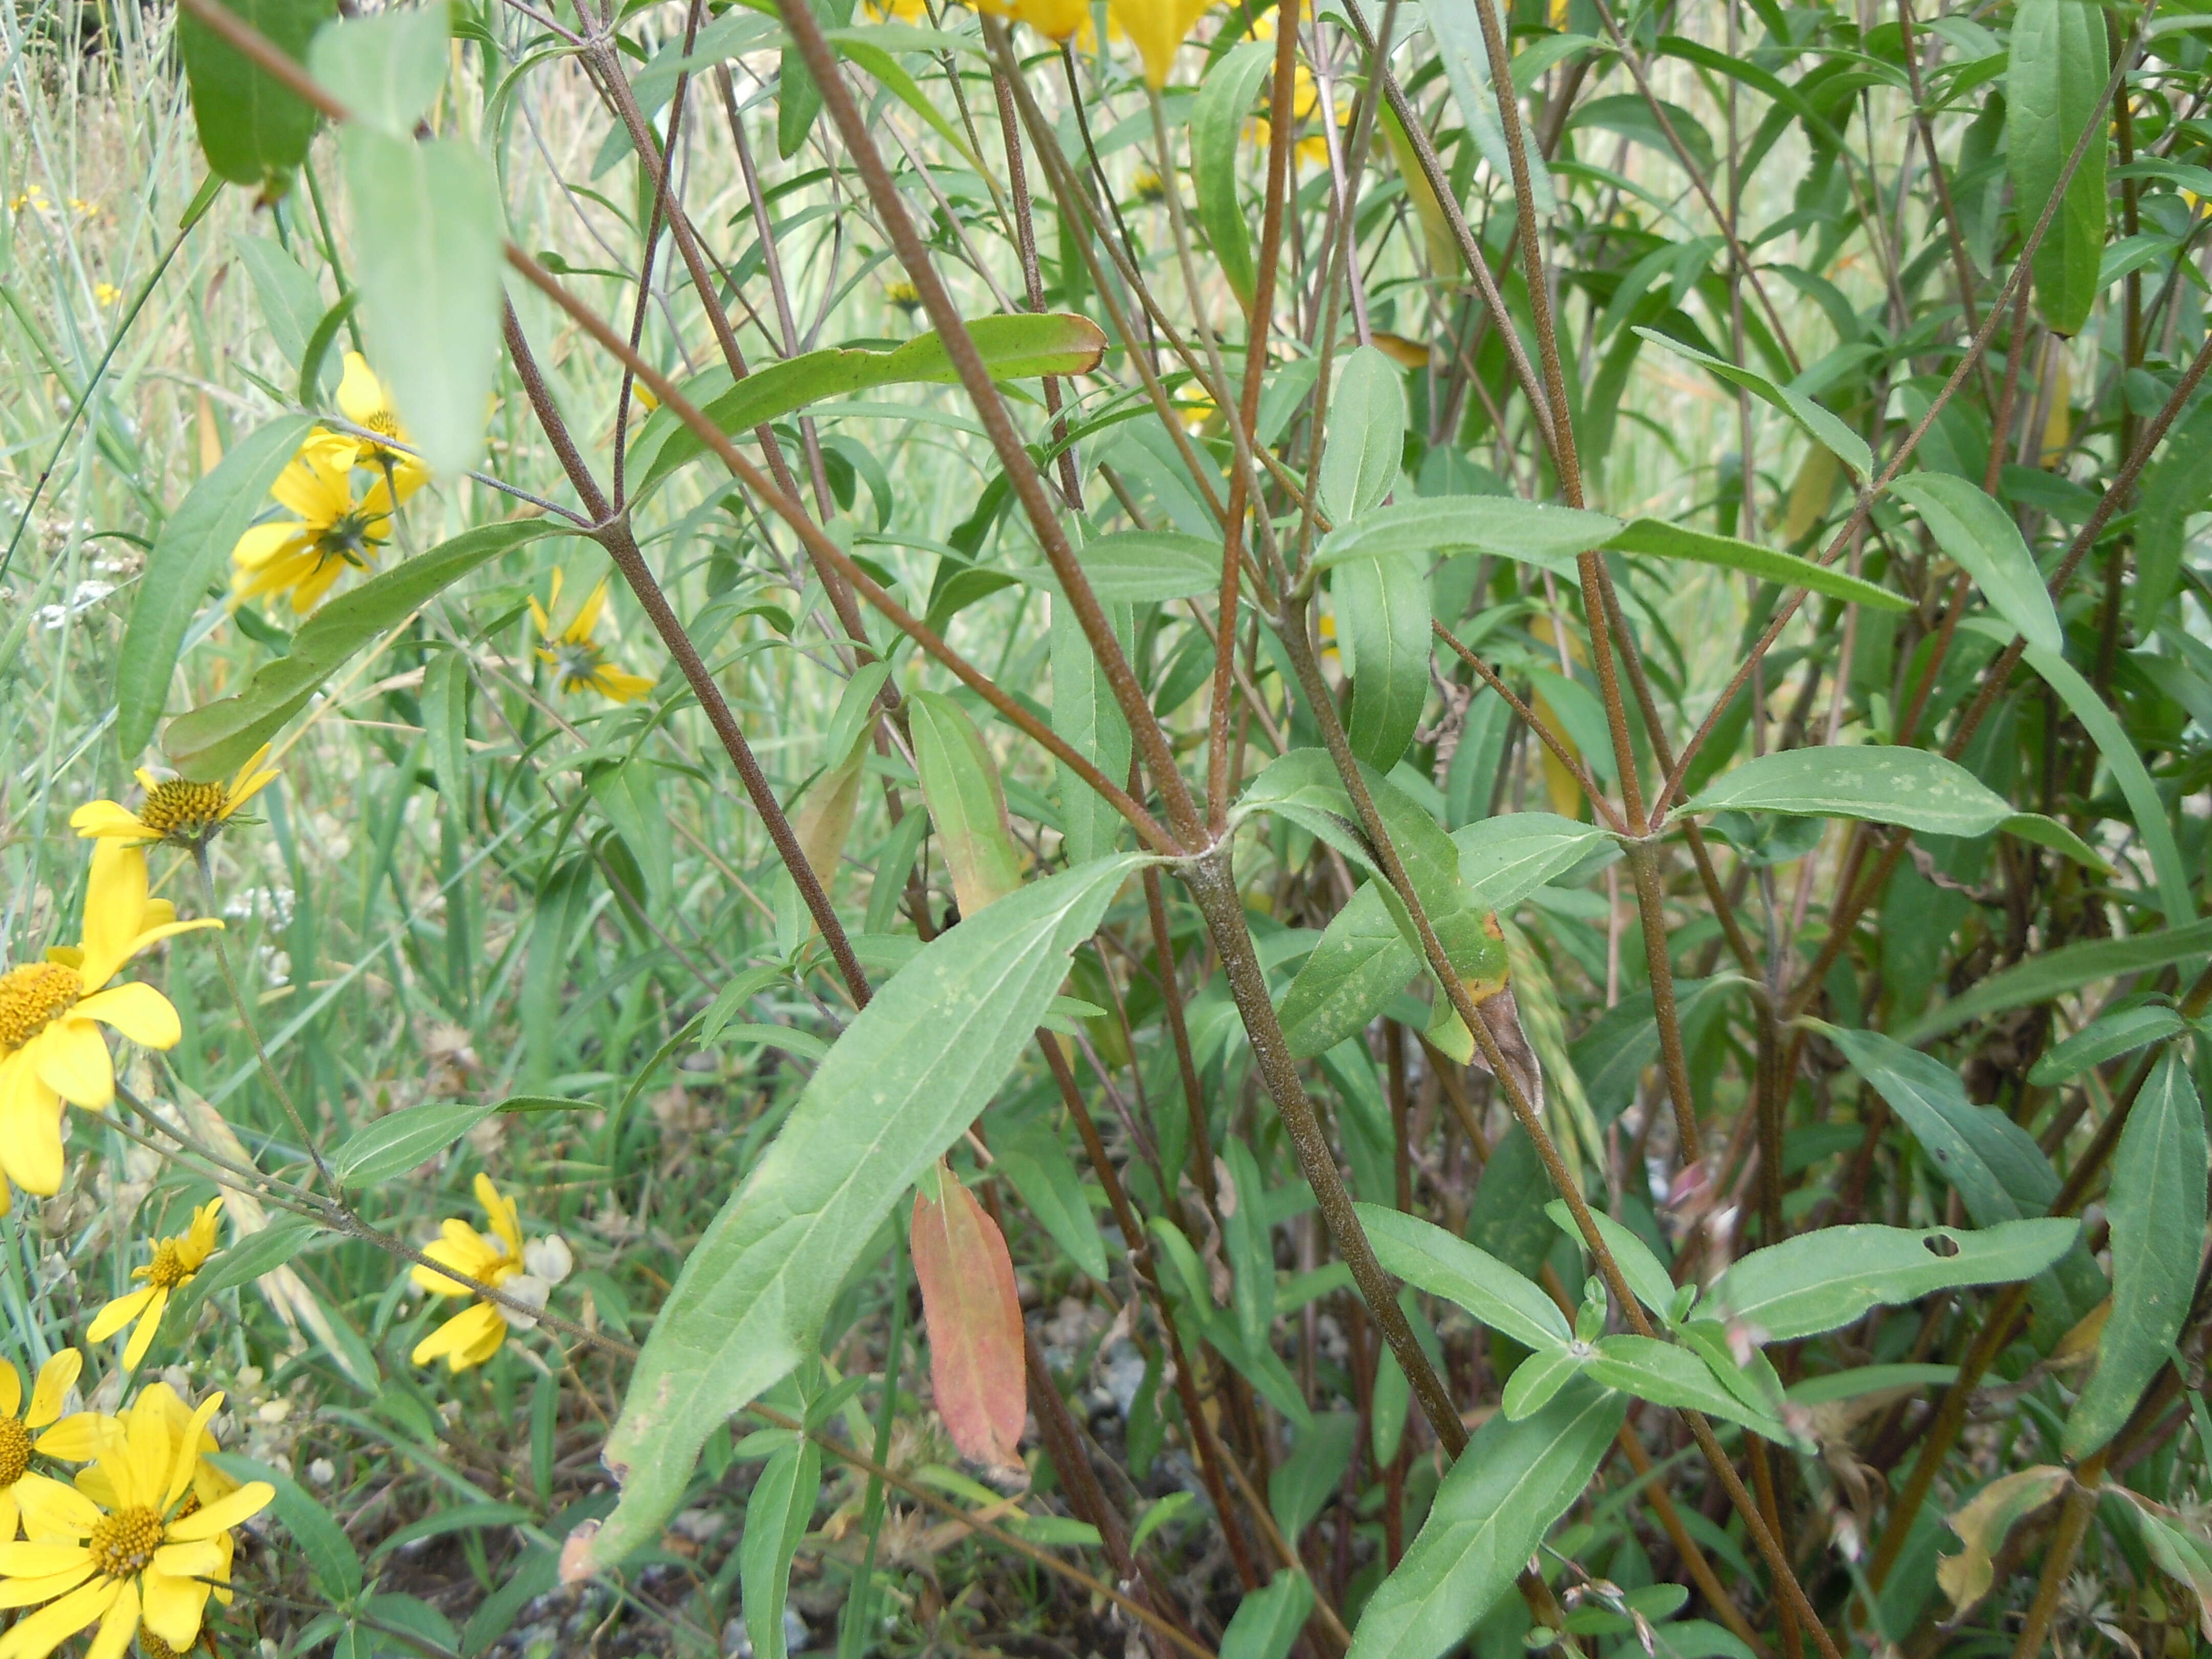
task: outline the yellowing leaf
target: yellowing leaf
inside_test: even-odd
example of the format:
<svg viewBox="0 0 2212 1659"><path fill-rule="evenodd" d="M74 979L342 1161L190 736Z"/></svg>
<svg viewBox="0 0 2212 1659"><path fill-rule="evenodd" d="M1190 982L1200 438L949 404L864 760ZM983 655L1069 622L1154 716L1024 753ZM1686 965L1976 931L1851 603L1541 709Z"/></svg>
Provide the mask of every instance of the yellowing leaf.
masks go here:
<svg viewBox="0 0 2212 1659"><path fill-rule="evenodd" d="M2061 1466L2033 1467L1994 1480L1947 1522L1966 1546L1959 1554L1941 1558L1936 1567L1939 1583L1958 1613L1963 1613L1985 1596L1993 1581L1994 1556L2015 1523L2051 1501L2069 1481L2069 1472Z"/></svg>

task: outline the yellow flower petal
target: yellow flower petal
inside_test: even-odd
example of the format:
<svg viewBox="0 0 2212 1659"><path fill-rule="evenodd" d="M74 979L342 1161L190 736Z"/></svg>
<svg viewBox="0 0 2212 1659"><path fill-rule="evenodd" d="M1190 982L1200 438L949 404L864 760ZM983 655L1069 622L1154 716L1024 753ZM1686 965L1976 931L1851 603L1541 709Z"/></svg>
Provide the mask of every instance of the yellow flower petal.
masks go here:
<svg viewBox="0 0 2212 1659"><path fill-rule="evenodd" d="M42 1659L63 1641L97 1619L112 1601L118 1587L114 1581L101 1579L85 1584L93 1570L88 1556L80 1565L47 1577L0 1580L0 1607L33 1607L58 1596L65 1598L19 1621L0 1642L0 1655L10 1659Z"/></svg>
<svg viewBox="0 0 2212 1659"><path fill-rule="evenodd" d="M69 1390L76 1383L84 1358L81 1352L72 1347L55 1353L42 1364L35 1380L30 1407L24 1419L27 1426L36 1430L54 1422L58 1416ZM15 1408L10 1405L7 1412L12 1415Z"/></svg>
<svg viewBox="0 0 2212 1659"><path fill-rule="evenodd" d="M447 1321L417 1344L410 1355L411 1363L421 1366L433 1364L438 1358L447 1358L451 1369L459 1371L482 1361L465 1357L481 1346L489 1334L491 1348L495 1349L507 1329L495 1306L480 1301Z"/></svg>
<svg viewBox="0 0 2212 1659"><path fill-rule="evenodd" d="M102 1517L102 1511L92 1498L70 1486L30 1472L21 1478L13 1489L20 1504L24 1531L30 1539L51 1542L88 1538ZM51 1431L40 1440L41 1449L55 1431ZM106 1436L112 1439L117 1431L108 1430Z"/></svg>
<svg viewBox="0 0 2212 1659"><path fill-rule="evenodd" d="M26 1048L0 1060L0 1169L14 1184L34 1194L50 1194L58 1190L64 1163L60 1128L61 1099L38 1075L33 1051Z"/></svg>
<svg viewBox="0 0 2212 1659"><path fill-rule="evenodd" d="M140 1607L137 1583L125 1581L119 1594L106 1613L96 1636L87 1650L86 1659L122 1659L138 1627Z"/></svg>
<svg viewBox="0 0 2212 1659"><path fill-rule="evenodd" d="M0 1574L10 1578L48 1577L65 1572L89 1558L83 1544L58 1542L23 1542L0 1545Z"/></svg>
<svg viewBox="0 0 2212 1659"><path fill-rule="evenodd" d="M100 840L93 851L84 906L82 941L85 955L82 974L87 992L103 986L131 953L131 944L140 929L149 890L147 860L143 849L111 840Z"/></svg>
<svg viewBox="0 0 2212 1659"><path fill-rule="evenodd" d="M344 355L342 379L336 395L339 409L348 420L364 427L374 427L379 416L390 416L391 410L384 386L359 351L349 351Z"/></svg>
<svg viewBox="0 0 2212 1659"><path fill-rule="evenodd" d="M274 1487L267 1482L252 1482L243 1486L220 1501L200 1508L171 1523L166 1535L181 1543L208 1539L237 1526L258 1514L274 1499Z"/></svg>
<svg viewBox="0 0 2212 1659"><path fill-rule="evenodd" d="M0 1358L0 1416L15 1417L21 1402L22 1389L21 1373L12 1362Z"/></svg>
<svg viewBox="0 0 2212 1659"><path fill-rule="evenodd" d="M88 1109L104 1109L113 1099L113 1074L112 1059L97 1027L91 1021L66 1017L53 1023L26 1045L26 1051L35 1054L40 1079L64 1099Z"/></svg>
<svg viewBox="0 0 2212 1659"><path fill-rule="evenodd" d="M144 1600L143 1615L145 1624L180 1655L191 1648L198 1639L209 1586L194 1580L149 1571L142 1577Z"/></svg>
<svg viewBox="0 0 2212 1659"><path fill-rule="evenodd" d="M102 990L80 1002L71 1012L76 1019L100 1021L141 1046L165 1049L173 1047L181 1038L181 1025L175 1008L160 991L143 982L130 982ZM170 924L179 931L191 930L191 924Z"/></svg>
<svg viewBox="0 0 2212 1659"><path fill-rule="evenodd" d="M95 1342L104 1341L122 1329L142 1313L156 1293L153 1286L147 1286L106 1303L86 1332L87 1340Z"/></svg>
<svg viewBox="0 0 2212 1659"><path fill-rule="evenodd" d="M92 838L112 836L153 841L157 838L137 816L112 800L99 799L80 807L72 813L70 823L81 837Z"/></svg>
<svg viewBox="0 0 2212 1659"><path fill-rule="evenodd" d="M135 1370L144 1358L156 1333L171 1292L167 1286L153 1287L149 1300L140 1317L125 1351L124 1363L126 1369Z"/></svg>

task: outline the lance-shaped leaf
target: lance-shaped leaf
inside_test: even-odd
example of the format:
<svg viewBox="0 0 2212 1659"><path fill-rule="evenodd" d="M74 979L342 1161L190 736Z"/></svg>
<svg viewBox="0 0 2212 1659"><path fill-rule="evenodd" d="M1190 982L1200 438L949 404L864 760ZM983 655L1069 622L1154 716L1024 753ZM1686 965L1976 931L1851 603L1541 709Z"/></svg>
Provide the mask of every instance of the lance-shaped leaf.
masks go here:
<svg viewBox="0 0 2212 1659"><path fill-rule="evenodd" d="M921 1291L931 1351L932 1382L937 1410L962 1455L990 1467L1017 1467L1026 1406L1023 1322L1012 1267L1001 1231L968 1189L940 1163L933 1195L926 1188L916 1193L912 1218L911 1244L915 1272Z"/></svg>
<svg viewBox="0 0 2212 1659"><path fill-rule="evenodd" d="M2199 1266L2207 1211L2208 1145L2203 1109L2182 1054L2169 1048L2150 1077L2130 1113L2113 1158L2112 1184L2106 1200L2113 1279L2112 1306L2099 1338L2097 1367L2069 1417L2061 1446L2069 1458L2080 1459L2102 1446L2123 1426L2140 1396L2169 1358L2188 1311Z"/></svg>
<svg viewBox="0 0 2212 1659"><path fill-rule="evenodd" d="M1779 1419L1753 1407L1735 1390L1723 1385L1700 1355L1691 1349L1655 1339L1625 1334L1601 1338L1583 1370L1592 1381L1632 1394L1659 1405L1692 1411L1741 1425L1778 1443L1795 1445L1810 1452L1814 1447L1791 1433Z"/></svg>
<svg viewBox="0 0 2212 1659"><path fill-rule="evenodd" d="M1976 1105L1967 1098L1963 1082L1951 1066L1879 1033L1814 1024L1891 1106L1954 1189L1978 1227L2044 1214L2059 1189L2059 1178L2033 1138L1999 1109Z"/></svg>
<svg viewBox="0 0 2212 1659"><path fill-rule="evenodd" d="M1621 521L1601 514L1492 495L1454 495L1401 501L1366 512L1348 524L1339 524L1320 544L1314 563L1321 569L1349 558L1395 551L1426 558L1485 553L1531 564L1572 581L1578 579L1576 555L1605 545L1622 527Z"/></svg>
<svg viewBox="0 0 2212 1659"><path fill-rule="evenodd" d="M726 433L743 433L815 402L888 385L957 383L958 377L939 337L933 331L887 352L840 349L815 351L766 367L735 384L726 368L710 368L681 384L683 394ZM1048 313L973 319L967 326L986 369L998 380L1084 374L1097 366L1106 338L1096 325L1079 316ZM664 409L653 413L632 444L629 459L634 501L641 501L677 468L706 452L703 442Z"/></svg>
<svg viewBox="0 0 2212 1659"><path fill-rule="evenodd" d="M2102 1016L2048 1050L2029 1071L2028 1082L2039 1087L2055 1087L2110 1060L2174 1035L2185 1028L2184 1019L2175 1010L2160 1003L2124 1008Z"/></svg>
<svg viewBox="0 0 2212 1659"><path fill-rule="evenodd" d="M1255 96L1269 70L1273 44L1255 40L1232 47L1208 68L1191 110L1190 135L1196 215L1226 281L1248 311L1255 295L1255 280L1249 239L1237 191L1237 161Z"/></svg>
<svg viewBox="0 0 2212 1659"><path fill-rule="evenodd" d="M738 1547L739 1584L745 1632L757 1659L785 1659L787 1650L784 1619L792 1565L799 1545L809 1528L819 1494L820 1450L812 1440L793 1432L769 1457L747 1499L744 1526Z"/></svg>
<svg viewBox="0 0 2212 1659"><path fill-rule="evenodd" d="M1078 1173L1078 1165L1068 1158L1060 1136L1043 1122L1032 1122L1016 1133L992 1136L994 1172L1007 1178L1030 1213L1085 1273L1103 1284L1109 1271L1105 1246Z"/></svg>
<svg viewBox="0 0 2212 1659"><path fill-rule="evenodd" d="M1461 853L1461 871L1471 908L1506 911L1542 887L1612 845L1606 830L1544 811L1504 813L1469 823L1450 833Z"/></svg>
<svg viewBox="0 0 2212 1659"><path fill-rule="evenodd" d="M184 639L209 586L216 580L230 552L267 498L269 490L313 425L307 416L271 421L241 440L191 489L161 526L138 583L116 668L118 747L127 765L136 763L163 710Z"/></svg>
<svg viewBox="0 0 2212 1659"><path fill-rule="evenodd" d="M1607 545L1623 552L1732 568L1768 581L1799 587L1885 611L1901 612L1912 609L1910 600L1843 570L1754 544L1646 517L1631 521Z"/></svg>
<svg viewBox="0 0 2212 1659"><path fill-rule="evenodd" d="M933 939L876 994L820 1063L773 1142L693 1249L646 1342L605 1456L623 1483L622 1500L599 1532L572 1540L563 1564L573 1578L614 1564L653 1539L678 1504L707 1432L811 1354L833 1297L896 1199L960 1135L1010 1073L1066 973L1070 952L1093 932L1114 892L1145 860L1128 855L1083 866L1030 884Z"/></svg>
<svg viewBox="0 0 2212 1659"><path fill-rule="evenodd" d="M1278 1012L1292 1053L1300 1059L1321 1055L1364 1028L1386 1003L1422 970L1421 955L1405 939L1376 882L1364 884L1331 921L1286 991Z"/></svg>
<svg viewBox="0 0 2212 1659"><path fill-rule="evenodd" d="M2212 919L2123 939L2087 940L2048 951L1984 981L1929 1012L1899 1036L1906 1043L1921 1043L1967 1022L2014 1008L2032 1006L2090 984L2212 954Z"/></svg>
<svg viewBox="0 0 2212 1659"><path fill-rule="evenodd" d="M1555 1521L1578 1498L1625 1419L1628 1396L1581 1381L1571 1382L1544 1410L1518 1423L1498 1415L1484 1425L1446 1474L1419 1534L1398 1567L1369 1599L1354 1636L1349 1659L1436 1659L1458 1644L1511 1586Z"/></svg>
<svg viewBox="0 0 2212 1659"><path fill-rule="evenodd" d="M1402 372L1377 348L1368 344L1348 353L1330 399L1323 451L1317 481L1321 506L1334 524L1345 524L1380 506L1391 494L1401 465L1407 418Z"/></svg>
<svg viewBox="0 0 2212 1659"><path fill-rule="evenodd" d="M2073 1242L2080 1224L2071 1217L2018 1220L1975 1231L1935 1228L1922 1231L1867 1224L1828 1227L1758 1250L1734 1263L1711 1288L1708 1303L1715 1317L1741 1321L1763 1341L1786 1341L1840 1328L1853 1322L1874 1306L1909 1302L1937 1291L2030 1279L2052 1265Z"/></svg>
<svg viewBox="0 0 2212 1659"><path fill-rule="evenodd" d="M1890 492L1915 507L1943 552L1968 574L1997 613L2033 645L2053 650L2063 648L2063 638L2057 617L2040 571L2013 517L1970 480L1946 472L1920 472L1897 479Z"/></svg>
<svg viewBox="0 0 2212 1659"><path fill-rule="evenodd" d="M1897 824L1928 833L1960 836L1982 836L1996 830L2011 813L2011 805L1962 766L1925 750L1893 745L1808 747L1779 751L1747 762L1720 776L1680 811L1698 813L1729 810L1850 818Z"/></svg>
<svg viewBox="0 0 2212 1659"><path fill-rule="evenodd" d="M1278 1572L1266 1587L1245 1595L1223 1634L1219 1650L1220 1659L1285 1659L1303 1628L1315 1602L1311 1584L1300 1571L1286 1567Z"/></svg>
<svg viewBox="0 0 2212 1659"><path fill-rule="evenodd" d="M1959 1615L1969 1611L1988 1593L1994 1577L1994 1558L2014 1525L2055 1498L2070 1481L2068 1469L2043 1464L1993 1480L1961 1509L1946 1518L1963 1543L1960 1553L1940 1559L1936 1569L1938 1581Z"/></svg>
<svg viewBox="0 0 2212 1659"><path fill-rule="evenodd" d="M1346 671L1352 681L1352 700L1345 730L1349 746L1362 761L1387 774L1411 744L1430 691L1431 605L1428 583L1422 569L1407 556L1393 553L1345 561L1334 568L1331 587L1332 611Z"/></svg>
<svg viewBox="0 0 2212 1659"><path fill-rule="evenodd" d="M1571 1331L1558 1307L1540 1289L1505 1264L1435 1224L1386 1206L1362 1202L1355 1206L1382 1267L1419 1289L1455 1303L1480 1322L1528 1347L1540 1351L1559 1347L1571 1340Z"/></svg>
<svg viewBox="0 0 2212 1659"><path fill-rule="evenodd" d="M1021 885L1021 860L1009 826L998 769L978 730L959 706L939 694L915 691L908 698L916 769L963 918L972 916Z"/></svg>
<svg viewBox="0 0 2212 1659"><path fill-rule="evenodd" d="M202 148L214 172L234 183L259 187L289 173L304 159L319 122L319 113L274 76L259 68L187 9L177 16L177 33ZM225 8L295 60L303 59L314 32L336 14L335 0L224 0Z"/></svg>
<svg viewBox="0 0 2212 1659"><path fill-rule="evenodd" d="M1677 1290L1671 1275L1644 1241L1624 1224L1601 1211L1590 1211L1598 1232L1632 1292L1651 1313L1666 1321ZM1545 1212L1553 1224L1579 1248L1585 1248L1584 1240L1565 1200L1553 1199L1545 1205Z"/></svg>
<svg viewBox="0 0 2212 1659"><path fill-rule="evenodd" d="M2175 1510L2124 1488L2115 1488L2136 1511L2139 1534L2147 1552L2160 1570L2187 1588L2197 1606L2199 1629L2207 1643L2212 1643L2212 1544Z"/></svg>
<svg viewBox="0 0 2212 1659"><path fill-rule="evenodd" d="M210 779L232 771L276 732L346 661L456 580L505 552L560 530L541 520L504 522L473 529L386 570L325 604L295 634L289 654L262 665L241 691L178 715L163 732L162 744L176 766L188 776Z"/></svg>
<svg viewBox="0 0 2212 1659"><path fill-rule="evenodd" d="M2098 106L2111 64L2103 10L2087 0L2021 0L2014 13L2007 84L2005 143L2022 233L2037 222L2057 191L2061 174L2084 132L2096 128L2032 263L2036 307L2052 331L2069 337L2080 331L2094 304L2107 219L2106 141Z"/></svg>
<svg viewBox="0 0 2212 1659"><path fill-rule="evenodd" d="M1827 448L1860 479L1870 477L1874 471L1872 453L1865 440L1830 411L1793 388L1779 385L1759 373L1729 362L1652 329L1638 326L1634 331L1648 341L1698 364L1717 377L1745 389L1784 414L1810 437Z"/></svg>

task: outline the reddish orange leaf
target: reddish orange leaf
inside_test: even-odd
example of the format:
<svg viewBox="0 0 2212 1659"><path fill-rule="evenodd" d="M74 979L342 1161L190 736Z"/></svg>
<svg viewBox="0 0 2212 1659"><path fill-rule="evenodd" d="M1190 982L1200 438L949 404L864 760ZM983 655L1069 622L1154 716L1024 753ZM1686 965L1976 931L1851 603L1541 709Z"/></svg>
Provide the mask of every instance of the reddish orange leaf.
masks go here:
<svg viewBox="0 0 2212 1659"><path fill-rule="evenodd" d="M918 1191L912 1218L912 1255L924 1302L936 1406L956 1445L966 1457L991 1466L1019 1466L1018 1443L1024 1425L1026 1405L1023 1323L1011 1260L1001 1232L969 1191L940 1164L937 1200Z"/></svg>

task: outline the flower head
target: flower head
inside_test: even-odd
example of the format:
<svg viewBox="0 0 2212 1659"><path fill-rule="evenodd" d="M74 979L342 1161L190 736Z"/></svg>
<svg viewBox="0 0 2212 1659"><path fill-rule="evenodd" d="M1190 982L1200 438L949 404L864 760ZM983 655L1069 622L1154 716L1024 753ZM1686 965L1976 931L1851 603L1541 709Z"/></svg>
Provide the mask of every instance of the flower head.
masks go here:
<svg viewBox="0 0 2212 1659"><path fill-rule="evenodd" d="M389 390L357 350L345 353L343 371L336 398L342 415L356 426L378 435L372 438L341 434L353 447L354 465L382 474L389 468L389 483L403 503L428 477L428 468L418 455L379 441L386 438L404 445L411 441L398 416Z"/></svg>
<svg viewBox="0 0 2212 1659"><path fill-rule="evenodd" d="M116 304L124 297L123 291L113 284L102 281L95 283L94 292L95 302L102 307Z"/></svg>
<svg viewBox="0 0 2212 1659"><path fill-rule="evenodd" d="M43 1486L57 1484L27 1468L32 1452L68 1456L51 1431L82 1369L82 1355L70 1348L52 1355L40 1368L27 1410L24 1406L21 1376L13 1363L0 1359L0 1541L12 1541L18 1534L21 1504L27 1497L34 1500ZM50 1430L46 1436L34 1435L40 1429Z"/></svg>
<svg viewBox="0 0 2212 1659"><path fill-rule="evenodd" d="M33 1541L0 1545L0 1604L40 1609L19 1619L0 1643L0 1659L43 1659L65 1639L97 1623L90 1655L118 1659L142 1627L173 1652L182 1653L198 1641L206 1599L228 1571L230 1530L258 1513L275 1497L269 1483L251 1482L208 1503L198 1486L207 1423L222 1404L222 1394L212 1394L179 1423L174 1393L160 1386L148 1389L100 1439L94 1467L81 1474L75 1488L47 1481L22 1502L25 1531Z"/></svg>
<svg viewBox="0 0 2212 1659"><path fill-rule="evenodd" d="M132 1278L143 1281L142 1287L106 1304L88 1330L88 1340L101 1342L136 1321L124 1355L125 1368L136 1368L148 1351L172 1294L190 1283L217 1248L217 1224L223 1200L220 1195L196 1209L190 1224L183 1233L157 1240L152 1248L149 1262L133 1270Z"/></svg>
<svg viewBox="0 0 2212 1659"><path fill-rule="evenodd" d="M1166 187L1159 173L1149 166L1139 166L1132 174L1130 185L1138 201L1147 204L1157 203L1165 198Z"/></svg>
<svg viewBox="0 0 2212 1659"><path fill-rule="evenodd" d="M233 548L233 594L237 601L287 592L295 613L313 610L347 568L366 569L388 538L394 507L390 480L380 477L356 498L351 476L357 459L357 442L349 438L319 431L311 435L271 489L272 496L295 516L252 526Z"/></svg>
<svg viewBox="0 0 2212 1659"><path fill-rule="evenodd" d="M629 702L652 690L653 680L621 669L607 661L605 649L595 640L595 630L605 608L607 582L602 579L566 627L556 630L550 614L559 603L562 574L556 568L548 603L541 606L533 596L529 607L544 644L537 652L540 659L554 669L556 681L563 691L592 690L617 703Z"/></svg>
<svg viewBox="0 0 2212 1659"><path fill-rule="evenodd" d="M424 1247L424 1255L535 1310L543 1308L553 1286L565 1279L574 1265L572 1254L557 1233L525 1243L515 1200L502 1197L487 1175L478 1173L472 1188L489 1222L493 1236L487 1237L458 1218L443 1221L440 1237ZM442 1356L455 1373L485 1363L498 1351L510 1327L526 1330L536 1324L534 1315L480 1298L425 1337L411 1352L412 1364L428 1365ZM420 1265L410 1269L415 1287L441 1297L476 1296L477 1288Z"/></svg>
<svg viewBox="0 0 2212 1659"><path fill-rule="evenodd" d="M884 296L890 304L911 316L922 304L917 288L910 281L901 279L889 283L884 289Z"/></svg>
<svg viewBox="0 0 2212 1659"><path fill-rule="evenodd" d="M1155 89L1164 87L1176 53L1188 38L1194 25L1211 7L1212 0L1108 0L1110 18L1137 46L1143 61L1146 80Z"/></svg>
<svg viewBox="0 0 2212 1659"><path fill-rule="evenodd" d="M121 838L138 844L161 843L195 849L213 837L243 805L277 777L277 771L264 766L270 747L265 744L252 756L227 785L219 781L198 782L175 777L162 779L142 767L136 775L147 796L136 813L109 799L96 800L76 810L70 823L82 838Z"/></svg>
<svg viewBox="0 0 2212 1659"><path fill-rule="evenodd" d="M109 984L130 960L163 938L195 928L222 927L216 918L179 921L168 901L150 899L143 848L117 839L103 839L94 848L78 946L51 948L43 962L26 963L0 974L0 1172L25 1190L49 1195L58 1189L63 1171L61 1104L64 1099L88 1109L103 1109L113 1100L113 1064L98 1027L102 1023L143 1046L167 1049L179 1042L182 1031L176 1009L156 988L140 982Z"/></svg>

